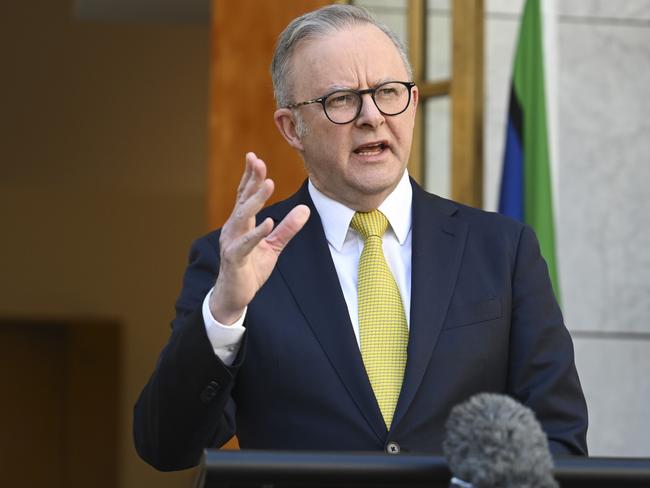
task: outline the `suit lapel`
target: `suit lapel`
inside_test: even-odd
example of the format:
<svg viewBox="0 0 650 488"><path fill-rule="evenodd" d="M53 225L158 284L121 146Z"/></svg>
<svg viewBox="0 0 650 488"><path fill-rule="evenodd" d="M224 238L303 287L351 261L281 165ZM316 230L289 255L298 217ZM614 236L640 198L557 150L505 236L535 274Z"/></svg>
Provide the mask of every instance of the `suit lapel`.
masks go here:
<svg viewBox="0 0 650 488"><path fill-rule="evenodd" d="M459 272L468 229L466 224L452 217L458 209L453 203L426 193L414 183L413 187L412 224L411 303L410 327L407 364L403 386L392 426L397 425L408 409L419 387L433 352L447 312Z"/></svg>
<svg viewBox="0 0 650 488"><path fill-rule="evenodd" d="M300 203L308 205L311 210L311 215L306 225L293 239L280 256L277 267L294 297L297 304L332 365L351 396L379 439L383 442L386 435L386 429L366 373L350 320L349 314L327 243L319 216L305 186L285 205L270 209L270 215L278 222L294 206Z"/></svg>

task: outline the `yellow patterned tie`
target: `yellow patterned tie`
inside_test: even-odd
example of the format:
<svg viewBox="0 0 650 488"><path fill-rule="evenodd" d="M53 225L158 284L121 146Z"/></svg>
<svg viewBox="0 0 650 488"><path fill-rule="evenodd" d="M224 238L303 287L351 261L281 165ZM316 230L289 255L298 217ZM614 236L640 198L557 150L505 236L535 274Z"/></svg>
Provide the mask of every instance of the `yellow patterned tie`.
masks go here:
<svg viewBox="0 0 650 488"><path fill-rule="evenodd" d="M408 331L404 309L398 287L383 255L382 237L388 226L388 220L379 210L366 213L356 212L351 222L351 227L361 235L365 242L363 251L360 257L358 272L358 306L361 353L367 373L387 428L390 427L402 385L407 356Z"/></svg>

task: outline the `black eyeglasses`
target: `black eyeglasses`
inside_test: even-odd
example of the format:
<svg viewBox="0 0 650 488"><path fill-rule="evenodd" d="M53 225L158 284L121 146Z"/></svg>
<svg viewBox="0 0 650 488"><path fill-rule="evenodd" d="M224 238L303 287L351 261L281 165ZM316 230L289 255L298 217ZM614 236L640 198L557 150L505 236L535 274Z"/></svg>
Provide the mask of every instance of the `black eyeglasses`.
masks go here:
<svg viewBox="0 0 650 488"><path fill-rule="evenodd" d="M411 89L415 86L415 82L388 81L373 88L361 90L348 89L335 91L318 98L288 105L284 108L295 108L314 103L320 103L328 119L335 124L346 124L355 120L360 114L363 102L362 95L369 94L379 111L386 116L392 116L400 114L406 110L410 102L411 96Z"/></svg>

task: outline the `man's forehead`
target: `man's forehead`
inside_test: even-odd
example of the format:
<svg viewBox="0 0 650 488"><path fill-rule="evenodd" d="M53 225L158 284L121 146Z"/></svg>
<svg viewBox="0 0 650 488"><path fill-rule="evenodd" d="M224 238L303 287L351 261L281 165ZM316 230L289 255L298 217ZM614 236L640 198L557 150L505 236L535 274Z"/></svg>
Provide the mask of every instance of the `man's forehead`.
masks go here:
<svg viewBox="0 0 650 488"><path fill-rule="evenodd" d="M393 43L389 36L375 25L368 23L359 23L337 28L333 28L329 31L313 35L300 40L295 47L295 51L300 51L312 46L325 47L331 46L332 48L343 47L350 49L354 48L356 44L348 44L351 39L361 42L370 42L374 44L380 44L383 49L390 46L398 53L397 47Z"/></svg>
<svg viewBox="0 0 650 488"><path fill-rule="evenodd" d="M385 81L391 81L404 78L408 72L398 49L388 35L372 24L359 24L335 30L321 36L305 39L296 46L292 56L292 73L295 83L309 78L310 85L318 85L320 89L358 88L359 83L375 85Z"/></svg>

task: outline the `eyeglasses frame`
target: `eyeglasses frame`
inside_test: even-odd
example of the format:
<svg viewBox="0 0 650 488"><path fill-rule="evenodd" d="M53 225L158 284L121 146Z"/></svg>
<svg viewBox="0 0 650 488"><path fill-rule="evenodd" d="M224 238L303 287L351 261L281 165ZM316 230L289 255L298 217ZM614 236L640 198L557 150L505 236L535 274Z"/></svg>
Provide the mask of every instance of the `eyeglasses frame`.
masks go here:
<svg viewBox="0 0 650 488"><path fill-rule="evenodd" d="M330 122L339 125L343 125L348 124L356 120L359 116L363 107L363 95L370 94L374 104L380 113L385 116L396 116L406 111L410 104L412 96L412 88L417 85L415 82L393 81L386 81L372 88L360 90L348 89L336 89L321 97L301 102L290 104L283 108L292 109L315 103L320 103L326 116ZM361 101L354 117L350 120L346 122L335 122L329 116L325 106L326 101L331 95L341 92L348 92L357 94ZM404 108L399 112L392 114L384 113L379 107L375 99L375 94L378 89L390 83L395 83L403 85L408 89L408 100Z"/></svg>

